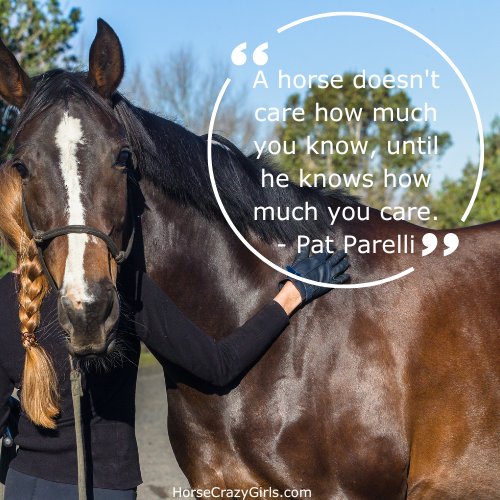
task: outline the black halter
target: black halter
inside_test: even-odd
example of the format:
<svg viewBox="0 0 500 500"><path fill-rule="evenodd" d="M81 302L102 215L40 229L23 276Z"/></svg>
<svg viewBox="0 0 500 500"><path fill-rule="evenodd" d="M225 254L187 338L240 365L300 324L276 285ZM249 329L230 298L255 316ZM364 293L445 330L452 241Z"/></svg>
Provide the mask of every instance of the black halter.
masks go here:
<svg viewBox="0 0 500 500"><path fill-rule="evenodd" d="M37 247L40 262L43 270L51 286L55 290L59 290L46 264L43 253L48 243L57 237L72 234L87 234L101 239L107 246L110 254L118 265L122 264L129 256L132 250L135 236L136 226L136 222L134 208L130 186L132 180L130 172L128 173L127 186L127 193L128 211L131 222L131 233L125 250L120 250L109 235L93 227L84 225L69 225L49 230L44 232L34 229L28 213L25 201L24 190L22 192L22 209L26 225Z"/></svg>

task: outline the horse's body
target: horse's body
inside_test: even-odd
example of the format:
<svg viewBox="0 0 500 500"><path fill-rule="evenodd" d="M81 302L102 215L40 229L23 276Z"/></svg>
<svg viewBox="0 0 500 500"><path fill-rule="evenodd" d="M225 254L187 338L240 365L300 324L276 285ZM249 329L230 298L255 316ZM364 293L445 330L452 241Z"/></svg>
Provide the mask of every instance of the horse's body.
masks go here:
<svg viewBox="0 0 500 500"><path fill-rule="evenodd" d="M178 461L193 487L247 488L252 486L311 489L313 499L346 498L494 498L500 490L498 471L498 350L500 278L498 252L499 222L458 231L460 245L454 253L444 258L442 244L429 256L421 257L421 237L428 230L402 222L385 222L374 209L369 221L327 223L325 206L357 206L357 202L338 191L327 194L311 189L260 188L260 168L272 170L263 162L247 158L222 139L213 145L215 173L223 201L234 222L265 255L284 266L294 258L299 233L323 238L330 233L340 249L345 234L371 240L413 235L416 242L414 254L350 253L352 282L359 283L391 276L413 266L415 271L402 279L371 288L335 290L305 307L260 361L230 387L217 391L174 366L166 365L170 438ZM31 80L5 46L0 42L0 96L22 110L12 138L12 159L1 172L2 176L20 176L1 202L24 199L26 213L4 213L4 225L29 214L31 225L42 233L59 228L59 233L39 248L39 254L60 293L59 320L67 330L73 352L81 355L102 354L113 349L116 296L116 266L109 260L109 249L136 242L132 255L136 265L143 266L192 320L214 337L226 335L274 296L280 277L246 249L223 221L210 186L206 162L206 141L179 126L133 107L115 92L125 69L119 39L107 24L99 20L97 36L91 47L88 74L55 71ZM319 208L320 220L309 225L296 221L280 223L252 220L254 205L297 205L307 200ZM135 235L127 221L141 212ZM35 239L31 238L29 259L37 261ZM142 198L128 179L138 177ZM29 277L27 287L43 273L37 265L37 274ZM34 315L38 306L33 299L28 308Z"/></svg>
<svg viewBox="0 0 500 500"><path fill-rule="evenodd" d="M493 498L500 490L496 456L498 355L500 273L498 254L499 222L457 231L461 245L451 256L444 257L442 244L430 255L422 258L419 244L414 255L351 254L352 282L365 282L390 276L414 265L416 271L402 279L376 287L335 291L307 306L292 321L290 326L258 363L233 388L217 393L173 367L166 370L169 408L169 432L176 457L193 487L247 488L252 486L312 489L312 498L404 498ZM273 296L279 276L247 251L222 221L208 221L193 207L180 205L164 196L152 182L144 180L141 185L149 209L142 215L146 263L148 271L189 317L214 336L225 335ZM373 210L370 222L336 224L335 240L341 242L344 233L373 240L411 233L418 242L427 230L407 223L383 222ZM291 259L295 250L284 251L253 239L262 252L281 264ZM174 157L176 137L167 146ZM162 126L156 120L151 135ZM193 136L193 147L200 147Z"/></svg>

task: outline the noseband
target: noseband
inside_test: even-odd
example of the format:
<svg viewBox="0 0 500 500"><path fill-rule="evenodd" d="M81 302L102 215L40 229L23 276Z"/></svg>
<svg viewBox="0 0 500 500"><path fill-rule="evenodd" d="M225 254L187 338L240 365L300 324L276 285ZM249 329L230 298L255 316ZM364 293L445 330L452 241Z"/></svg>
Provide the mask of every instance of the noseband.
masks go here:
<svg viewBox="0 0 500 500"><path fill-rule="evenodd" d="M130 185L133 180L130 173L127 172L127 197L128 211L131 222L131 233L125 250L120 250L109 235L94 227L85 225L69 225L44 231L36 230L32 223L27 210L24 193L24 188L22 192L22 209L26 225L36 245L40 262L43 270L48 279L51 286L54 290L58 290L56 283L46 264L43 253L48 244L54 239L60 236L65 236L71 234L87 234L98 238L105 243L114 261L119 265L126 261L132 250L135 236L136 226L136 221Z"/></svg>

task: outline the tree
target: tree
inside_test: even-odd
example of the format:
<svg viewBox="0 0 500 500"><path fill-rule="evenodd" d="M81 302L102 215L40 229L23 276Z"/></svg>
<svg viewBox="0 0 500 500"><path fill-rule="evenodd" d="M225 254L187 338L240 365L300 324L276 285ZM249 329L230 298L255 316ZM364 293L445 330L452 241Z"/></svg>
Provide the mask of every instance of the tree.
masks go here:
<svg viewBox="0 0 500 500"><path fill-rule="evenodd" d="M293 94L287 100L286 107L296 108L301 106L305 111L304 121L299 122L289 115L283 125L278 126L277 133L280 142L295 143L296 153L292 155L282 155L280 159L283 169L296 179L299 169L305 169L314 173L347 173L361 174L381 172L383 168L394 173L410 172L418 174L425 173L429 163L428 157L417 152L409 154L401 152L397 154L389 154L387 150L387 142L394 144L435 134L438 141L439 150L441 154L452 143L448 133L434 134L427 123L419 120L419 110L415 110L417 120L410 118L406 121L374 120L374 109L381 108L395 111L408 109L410 113L415 109L411 104L410 98L406 92L390 90L382 86L376 89L366 88L357 88L353 87L354 73L344 73L343 78L343 85L341 89L336 89L330 86L322 88L315 84L304 96ZM404 194L401 190L386 188L379 183L372 188L363 190L363 201L377 208L404 198L406 202L421 200L426 194L422 188L405 190ZM367 141L367 153L325 154L306 151L308 136L311 144L315 141ZM316 116L317 107L328 110L335 108L361 110L359 115L350 120L344 117L341 121L323 120L317 121ZM374 148L378 154L371 159L371 152ZM356 194L361 194L360 189L349 189ZM381 176L373 176L376 181Z"/></svg>
<svg viewBox="0 0 500 500"><path fill-rule="evenodd" d="M15 257L10 253L0 251L0 277L14 268L15 264Z"/></svg>
<svg viewBox="0 0 500 500"><path fill-rule="evenodd" d="M472 210L469 217L465 223L461 222L460 218L468 206L477 179L477 166L470 161L465 166L459 179L453 180L448 178L443 181L441 188L435 196L432 202L433 212L439 218L435 226L439 228L449 228L474 225L500 219L500 116L493 121L490 133L485 138L485 161L480 189Z"/></svg>
<svg viewBox="0 0 500 500"><path fill-rule="evenodd" d="M75 56L69 54L70 40L76 32L81 21L81 10L73 7L68 14L64 13L60 6L59 0L0 0L0 37L13 52L23 68L31 76L41 73L57 66L61 67L71 67L77 63ZM4 147L10 135L14 121L18 111L0 100L0 151L4 152ZM0 251L0 276L11 269L14 261L12 257Z"/></svg>
<svg viewBox="0 0 500 500"><path fill-rule="evenodd" d="M0 0L0 37L13 52L23 68L30 76L44 72L56 66L69 67L76 64L76 57L67 53L70 48L69 41L77 31L81 18L81 10L73 7L66 16L63 12L58 0ZM11 128L17 114L16 110L0 101L0 149L2 150L10 134Z"/></svg>
<svg viewBox="0 0 500 500"><path fill-rule="evenodd" d="M128 94L143 107L155 110L180 122L188 129L198 134L207 134L212 110L221 86L230 71L229 66L213 60L207 65L203 65L195 53L189 47L171 51L161 63L154 64L151 71L151 79L145 84L140 68L135 69L128 84ZM233 87L226 92L217 114L216 131L239 144L246 144L253 137L255 130L255 122L252 114L247 111L245 104L246 100L243 92Z"/></svg>

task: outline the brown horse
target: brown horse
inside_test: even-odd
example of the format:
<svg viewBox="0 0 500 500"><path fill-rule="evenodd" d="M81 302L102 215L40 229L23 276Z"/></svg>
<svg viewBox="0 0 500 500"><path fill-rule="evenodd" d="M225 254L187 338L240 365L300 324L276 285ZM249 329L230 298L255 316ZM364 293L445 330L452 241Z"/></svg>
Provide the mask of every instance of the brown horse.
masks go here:
<svg viewBox="0 0 500 500"><path fill-rule="evenodd" d="M428 230L405 222L383 221L377 211L370 209L370 220L329 223L325 207L361 206L340 191L326 192L296 187L262 190L259 185L261 167L275 173L269 165L243 155L220 137L213 147L215 173L222 198L233 221L264 255L283 266L295 255L298 235L331 236L340 248L347 234L366 241L397 239L398 234L415 238L414 253L350 252L352 283L374 281L414 267L415 271L403 278L376 287L336 290L307 306L294 317L289 328L251 370L226 389L218 390L165 362L169 410L168 425L172 445L180 466L194 488L273 488L282 495L287 488L310 489L312 498L445 498L490 499L499 495L498 452L498 353L500 268L498 250L499 222L456 231L461 244L453 254L443 257L442 232L434 232L441 242L434 253L423 258L421 239ZM35 229L45 231L76 222L111 235L116 245L125 248L133 225L137 232L131 265L142 266L192 320L214 337L224 336L272 297L280 276L251 254L237 239L222 219L209 183L206 160L207 142L173 123L136 108L115 92L124 70L120 42L110 27L101 21L91 51L88 75L55 71L30 81L4 46L0 51L0 95L22 109L13 140L12 164L22 177L27 213ZM72 234L47 240L42 250L48 269L61 293L61 320L71 335L72 349L87 354L105 351L116 311L115 276L106 241L86 234ZM320 208L320 219L314 223L253 221L254 205L297 205L306 200ZM130 166L129 150L133 153L139 189L127 190L121 166ZM128 222L127 195L139 216Z"/></svg>

